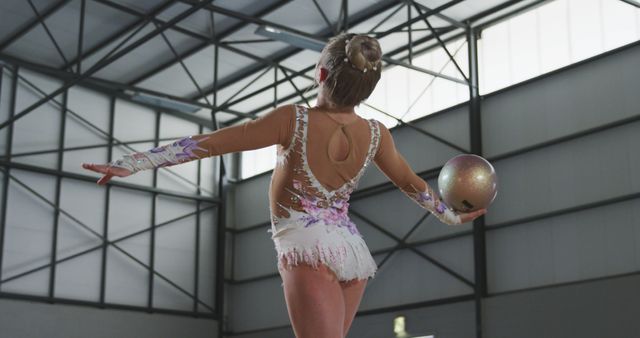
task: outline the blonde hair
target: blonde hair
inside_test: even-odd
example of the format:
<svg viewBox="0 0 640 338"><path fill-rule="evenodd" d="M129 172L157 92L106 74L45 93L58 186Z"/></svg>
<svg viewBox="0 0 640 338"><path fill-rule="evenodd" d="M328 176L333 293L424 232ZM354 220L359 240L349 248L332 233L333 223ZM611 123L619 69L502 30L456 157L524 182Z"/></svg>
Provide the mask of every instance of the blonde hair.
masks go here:
<svg viewBox="0 0 640 338"><path fill-rule="evenodd" d="M354 106L370 96L380 78L382 65L381 61L382 53L380 46L377 40L368 36L349 33L344 33L332 38L323 49L318 66L327 67L328 73L324 86L331 102L339 106Z"/></svg>

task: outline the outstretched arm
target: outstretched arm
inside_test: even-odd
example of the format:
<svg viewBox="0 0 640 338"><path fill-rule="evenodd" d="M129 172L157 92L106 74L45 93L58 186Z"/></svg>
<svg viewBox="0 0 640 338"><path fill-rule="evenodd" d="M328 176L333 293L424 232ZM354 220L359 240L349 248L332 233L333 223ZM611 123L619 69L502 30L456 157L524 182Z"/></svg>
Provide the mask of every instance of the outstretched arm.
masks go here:
<svg viewBox="0 0 640 338"><path fill-rule="evenodd" d="M147 151L128 154L105 165L82 164L84 168L104 173L113 176L126 176L139 171L174 165L213 156L240 151L257 149L276 144L287 145L291 138L295 122L295 107L287 105L275 109L260 118L237 125L226 127L210 133L190 136L182 138L172 143L160 146ZM106 183L108 178L104 182L97 183Z"/></svg>
<svg viewBox="0 0 640 338"><path fill-rule="evenodd" d="M402 155L397 151L391 134L387 128L382 123L378 122L380 126L381 134L380 144L374 160L379 169L407 196L419 205L433 214L442 222L451 225L459 224L467 222L483 214L487 210L480 210L473 213L463 214L459 214L448 207L440 199L437 193L431 189L429 185L412 170Z"/></svg>

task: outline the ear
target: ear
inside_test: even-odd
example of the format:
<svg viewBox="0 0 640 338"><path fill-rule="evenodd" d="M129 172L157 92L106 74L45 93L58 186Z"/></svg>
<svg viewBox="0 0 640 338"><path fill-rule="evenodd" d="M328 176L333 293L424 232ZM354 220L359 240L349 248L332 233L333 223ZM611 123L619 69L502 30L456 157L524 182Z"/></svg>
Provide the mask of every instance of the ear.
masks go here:
<svg viewBox="0 0 640 338"><path fill-rule="evenodd" d="M325 67L320 67L319 70L319 82L321 83L325 81L328 76L328 69L324 68Z"/></svg>

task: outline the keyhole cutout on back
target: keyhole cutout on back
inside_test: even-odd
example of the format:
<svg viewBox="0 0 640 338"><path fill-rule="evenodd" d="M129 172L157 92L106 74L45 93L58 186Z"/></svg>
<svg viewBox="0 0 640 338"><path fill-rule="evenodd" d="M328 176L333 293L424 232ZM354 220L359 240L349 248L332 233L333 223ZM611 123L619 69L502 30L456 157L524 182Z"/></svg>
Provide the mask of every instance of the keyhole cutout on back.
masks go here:
<svg viewBox="0 0 640 338"><path fill-rule="evenodd" d="M329 139L327 152L330 160L334 162L343 162L347 160L351 154L351 150L352 144L351 136L344 130L344 125L339 126L332 134Z"/></svg>

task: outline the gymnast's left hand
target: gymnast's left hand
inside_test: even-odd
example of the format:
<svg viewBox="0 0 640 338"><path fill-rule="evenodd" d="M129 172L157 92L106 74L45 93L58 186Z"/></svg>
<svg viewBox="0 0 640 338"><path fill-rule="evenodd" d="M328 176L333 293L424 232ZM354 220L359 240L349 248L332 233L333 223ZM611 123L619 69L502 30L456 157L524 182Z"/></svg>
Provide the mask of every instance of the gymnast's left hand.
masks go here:
<svg viewBox="0 0 640 338"><path fill-rule="evenodd" d="M125 177L130 175L133 173L129 170L124 168L116 167L112 166L108 164L102 164L82 163L82 168L90 170L100 173L104 174L104 176L100 178L96 183L100 185L104 185L114 176L121 177Z"/></svg>

